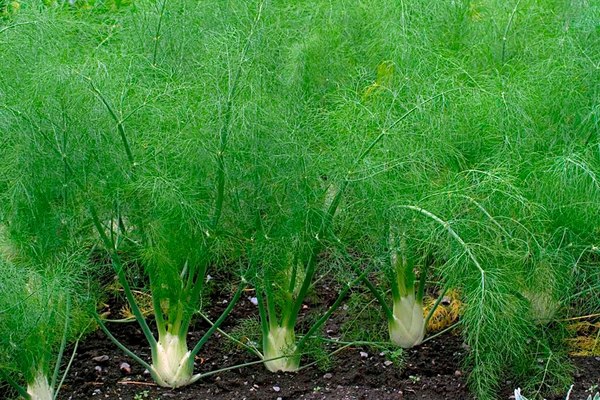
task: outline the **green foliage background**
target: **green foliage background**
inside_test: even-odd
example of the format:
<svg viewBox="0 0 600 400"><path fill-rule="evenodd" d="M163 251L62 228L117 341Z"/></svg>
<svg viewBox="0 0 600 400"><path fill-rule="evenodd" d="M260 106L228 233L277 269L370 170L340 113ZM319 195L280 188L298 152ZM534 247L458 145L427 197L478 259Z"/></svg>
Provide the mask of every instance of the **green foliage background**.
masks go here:
<svg viewBox="0 0 600 400"><path fill-rule="evenodd" d="M132 270L141 265L159 284L138 280L175 301L179 297L160 282L174 282L185 262L201 261L207 235L213 235L214 264L232 274L243 274L257 285L278 281L295 251L302 253L319 229L329 194L347 179L350 183L330 233L323 240L327 249L341 245L359 254L366 262L383 269L386 251L384 234L387 223L397 225L420 256L434 259L433 279L437 285L460 288L467 307L462 318L464 339L470 347L470 385L480 399L493 399L503 377L513 375L526 384L549 391L566 389L569 368L561 342L562 329L535 323L536 293L552 304L554 318L598 312L600 224L600 67L600 6L593 1L425 1L355 0L290 2L275 0L265 2L251 43L247 43L248 31L260 9L258 1L182 1L163 3L143 0L132 2L21 3L18 9L0 0L0 180L0 217L21 265L36 263L47 267L58 254L76 254L82 265L62 274L73 277L86 268L87 251L102 247L89 221L88 206L94 204L106 225L116 224ZM226 179L223 213L219 229L212 231L219 132L226 127L230 132L225 159ZM135 180L115 124L95 90L103 95L121 119L131 147ZM385 136L364 160L356 162L359 154L381 133ZM237 70L240 81L232 98L230 85ZM438 217L443 223L404 206L414 206ZM255 269L246 269L252 256L261 259ZM449 234L448 226L462 239L462 244Z"/></svg>

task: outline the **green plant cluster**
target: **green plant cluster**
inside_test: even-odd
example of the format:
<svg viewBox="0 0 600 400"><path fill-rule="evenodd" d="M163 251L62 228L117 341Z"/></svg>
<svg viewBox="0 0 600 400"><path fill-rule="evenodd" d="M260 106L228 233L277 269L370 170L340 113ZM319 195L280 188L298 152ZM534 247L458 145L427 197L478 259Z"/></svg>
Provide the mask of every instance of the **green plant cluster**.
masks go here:
<svg viewBox="0 0 600 400"><path fill-rule="evenodd" d="M468 348L469 385L480 400L494 399L501 382L509 376L537 395L568 389L570 368L563 341L566 319L600 312L600 6L589 1L481 0L430 1L354 0L289 2L277 0L0 2L0 379L26 399L56 398L68 359L63 350L92 328L102 329L125 352L147 368L159 386L186 386L211 373L194 374L193 361L248 287L256 297L257 316L227 337L251 351L270 371L297 371L307 353L322 364L323 356L314 341L327 319L345 303L356 316L345 335L355 341L389 340L402 347L416 346L427 338L424 293L459 291L464 307L458 324ZM111 326L98 312L107 284L116 281L151 350L151 361L133 353L110 334ZM191 324L211 308L209 288L216 287L228 306L197 343L186 343ZM339 290L320 315L304 316L304 305L323 281ZM380 326L361 337L352 327L362 317ZM133 294L137 288L151 295L150 319ZM46 384L52 397L42 397L35 391Z"/></svg>

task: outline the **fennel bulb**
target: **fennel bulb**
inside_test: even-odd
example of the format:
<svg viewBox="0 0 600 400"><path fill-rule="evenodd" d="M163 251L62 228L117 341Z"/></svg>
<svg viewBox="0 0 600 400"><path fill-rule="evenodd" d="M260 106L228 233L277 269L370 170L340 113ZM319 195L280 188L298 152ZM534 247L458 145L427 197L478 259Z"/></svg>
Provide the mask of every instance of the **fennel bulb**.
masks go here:
<svg viewBox="0 0 600 400"><path fill-rule="evenodd" d="M54 398L53 390L50 385L46 376L42 372L38 372L35 377L33 381L27 384L27 394L29 395L31 400L53 400Z"/></svg>
<svg viewBox="0 0 600 400"><path fill-rule="evenodd" d="M422 303L417 300L414 294L409 294L400 298L393 302L393 318L389 319L388 324L390 338L393 343L404 348L410 348L419 344L423 341L425 333L425 319L423 313L423 308Z"/></svg>
<svg viewBox="0 0 600 400"><path fill-rule="evenodd" d="M188 350L186 340L167 332L160 337L157 343L156 348L153 352L153 360L151 374L155 380L160 386L174 388L185 386L191 383L193 372L193 358L191 358L191 351Z"/></svg>
<svg viewBox="0 0 600 400"><path fill-rule="evenodd" d="M300 361L300 357L297 353L297 349L294 328L290 328L279 326L269 328L269 334L263 338L263 344L265 365L268 370L272 372L293 372L298 370Z"/></svg>

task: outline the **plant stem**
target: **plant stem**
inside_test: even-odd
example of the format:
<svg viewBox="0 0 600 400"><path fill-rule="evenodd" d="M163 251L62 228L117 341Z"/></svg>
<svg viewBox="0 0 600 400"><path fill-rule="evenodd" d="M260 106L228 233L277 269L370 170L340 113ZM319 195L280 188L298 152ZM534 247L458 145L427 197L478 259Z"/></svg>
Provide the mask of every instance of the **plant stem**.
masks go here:
<svg viewBox="0 0 600 400"><path fill-rule="evenodd" d="M123 120L118 117L115 111L101 91L96 87L91 79L87 78L92 90L106 107L110 115L117 125L117 129L126 153L128 159L131 165L134 166L136 165L134 159L132 151L124 129Z"/></svg>
<svg viewBox="0 0 600 400"><path fill-rule="evenodd" d="M302 351L303 346L308 339L314 333L326 322L334 311L338 308L348 292L357 283L365 278L369 271L370 270L365 270L360 276L353 281L347 284L345 288L341 291L336 300L327 311L327 312L323 314L319 320L313 324L307 333L299 340L297 344L297 348Z"/></svg>
<svg viewBox="0 0 600 400"><path fill-rule="evenodd" d="M78 346L82 337L89 324L88 325L81 333L75 343L74 346L71 356L60 381L57 386L55 390L54 396L55 396L54 400L57 400L58 396L58 394L65 380L74 360Z"/></svg>
<svg viewBox="0 0 600 400"><path fill-rule="evenodd" d="M94 225L111 256L113 268L117 274L119 282L122 286L128 302L130 304L132 311L152 349L156 348L157 342L148 325L134 297L130 286L125 275L123 265L117 251L114 247L114 243L107 237L102 225L99 220L95 207L90 202L89 208Z"/></svg>
<svg viewBox="0 0 600 400"><path fill-rule="evenodd" d="M384 296L372 283L365 275L362 280L372 294L378 302L382 308L386 317L390 320L394 318L393 312L385 300ZM347 259L351 260L351 256L350 256L345 248L338 242L340 248ZM360 269L351 261L350 264L354 271L356 273L362 276Z"/></svg>
<svg viewBox="0 0 600 400"><path fill-rule="evenodd" d="M463 323L461 322L463 321L459 321L454 324L446 328L441 331L434 334L426 338L420 343L421 345L426 342L435 338L453 329Z"/></svg>
<svg viewBox="0 0 600 400"><path fill-rule="evenodd" d="M15 381L9 375L5 373L0 368L0 376L12 387L17 391L20 396L21 396L26 400L31 400L31 396L28 394L26 389L21 386Z"/></svg>
<svg viewBox="0 0 600 400"><path fill-rule="evenodd" d="M430 310L427 316L426 316L424 324L427 329L427 327L429 322L435 311L436 310L443 299L448 289L449 288L444 288L444 289L440 295L439 295L434 304Z"/></svg>
<svg viewBox="0 0 600 400"><path fill-rule="evenodd" d="M141 365L149 371L152 371L153 369L150 364L147 363L121 343L118 339L115 338L105 325L98 315L94 314L94 318L102 330L116 346ZM152 346L152 350L154 353L156 347L156 343Z"/></svg>
<svg viewBox="0 0 600 400"><path fill-rule="evenodd" d="M56 362L53 374L50 383L50 387L54 389L59 375L61 361L63 356L67 341L69 324L70 308L70 298L67 294L65 312L65 321L63 329L63 333L58 353L56 357Z"/></svg>
<svg viewBox="0 0 600 400"><path fill-rule="evenodd" d="M508 38L508 33L512 24L521 0L518 0L515 5L509 17L509 19L505 28L504 33L502 39L502 48L501 61L501 65L505 65L505 58L506 46Z"/></svg>
<svg viewBox="0 0 600 400"><path fill-rule="evenodd" d="M289 357L289 355L284 355L266 360L259 360L241 364L236 365L201 374L194 375L190 381L190 383L194 383L200 379L220 373L232 370L254 365L261 364L265 362L272 361L284 358Z"/></svg>
<svg viewBox="0 0 600 400"><path fill-rule="evenodd" d="M221 329L219 328L216 330L225 337L233 342L238 345L253 353L257 356L262 359L264 357L262 353L255 347L254 346L250 346L235 338L230 335ZM212 326L216 325L205 315L201 313L199 315L208 323Z"/></svg>
<svg viewBox="0 0 600 400"><path fill-rule="evenodd" d="M6 26L0 29L0 34L8 30L9 29L24 25L34 24L38 21L29 21L31 22L26 22L16 23Z"/></svg>
<svg viewBox="0 0 600 400"><path fill-rule="evenodd" d="M158 44L160 37L160 33L162 26L163 17L167 1L168 0L163 0L160 11L159 18L155 35L154 40L154 46L152 60L152 65L156 67L156 61L158 49Z"/></svg>
<svg viewBox="0 0 600 400"><path fill-rule="evenodd" d="M221 315L203 336L193 349L190 356L193 359L198 353L202 347L208 340L210 337L219 327L224 321L233 309L236 304L241 296L241 294L246 286L245 282L241 282L234 296L226 308Z"/></svg>

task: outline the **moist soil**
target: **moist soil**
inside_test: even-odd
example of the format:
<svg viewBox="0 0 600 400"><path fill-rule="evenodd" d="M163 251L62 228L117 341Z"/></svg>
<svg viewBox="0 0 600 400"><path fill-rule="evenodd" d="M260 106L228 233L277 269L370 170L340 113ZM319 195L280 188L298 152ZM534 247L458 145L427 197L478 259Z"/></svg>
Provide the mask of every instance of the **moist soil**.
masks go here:
<svg viewBox="0 0 600 400"><path fill-rule="evenodd" d="M333 356L327 368L312 366L295 373L271 373L261 364L233 369L208 376L189 386L179 389L169 389L156 386L147 371L125 355L100 331L95 331L79 344L71 369L59 396L59 400L98 399L155 400L159 399L204 400L266 400L319 399L342 400L366 399L381 400L474 400L466 386L468 371L463 370L463 361L469 350L458 334L446 333L404 352L403 362L390 360L387 354L371 347L348 347ZM256 357L246 350L232 346L231 341L217 332L201 351L195 362L195 372L209 372L222 368L256 361ZM587 399L590 388L600 385L600 357L579 357L573 359L576 370L574 378L575 387L570 400ZM111 332L124 344L143 359L150 360L150 351L142 333L135 323L110 324ZM257 310L250 297L243 297L223 327L225 332L244 319L257 317ZM328 336L336 339L344 316L341 312L334 314L324 329ZM188 337L188 345L193 346L208 328L208 324L198 322ZM507 380L499 398L510 399L515 384ZM325 287L326 294L324 303L332 303L335 290ZM215 319L226 305L220 305L210 316ZM319 304L308 304L306 310L319 309ZM564 399L564 395L549 398L553 400Z"/></svg>

